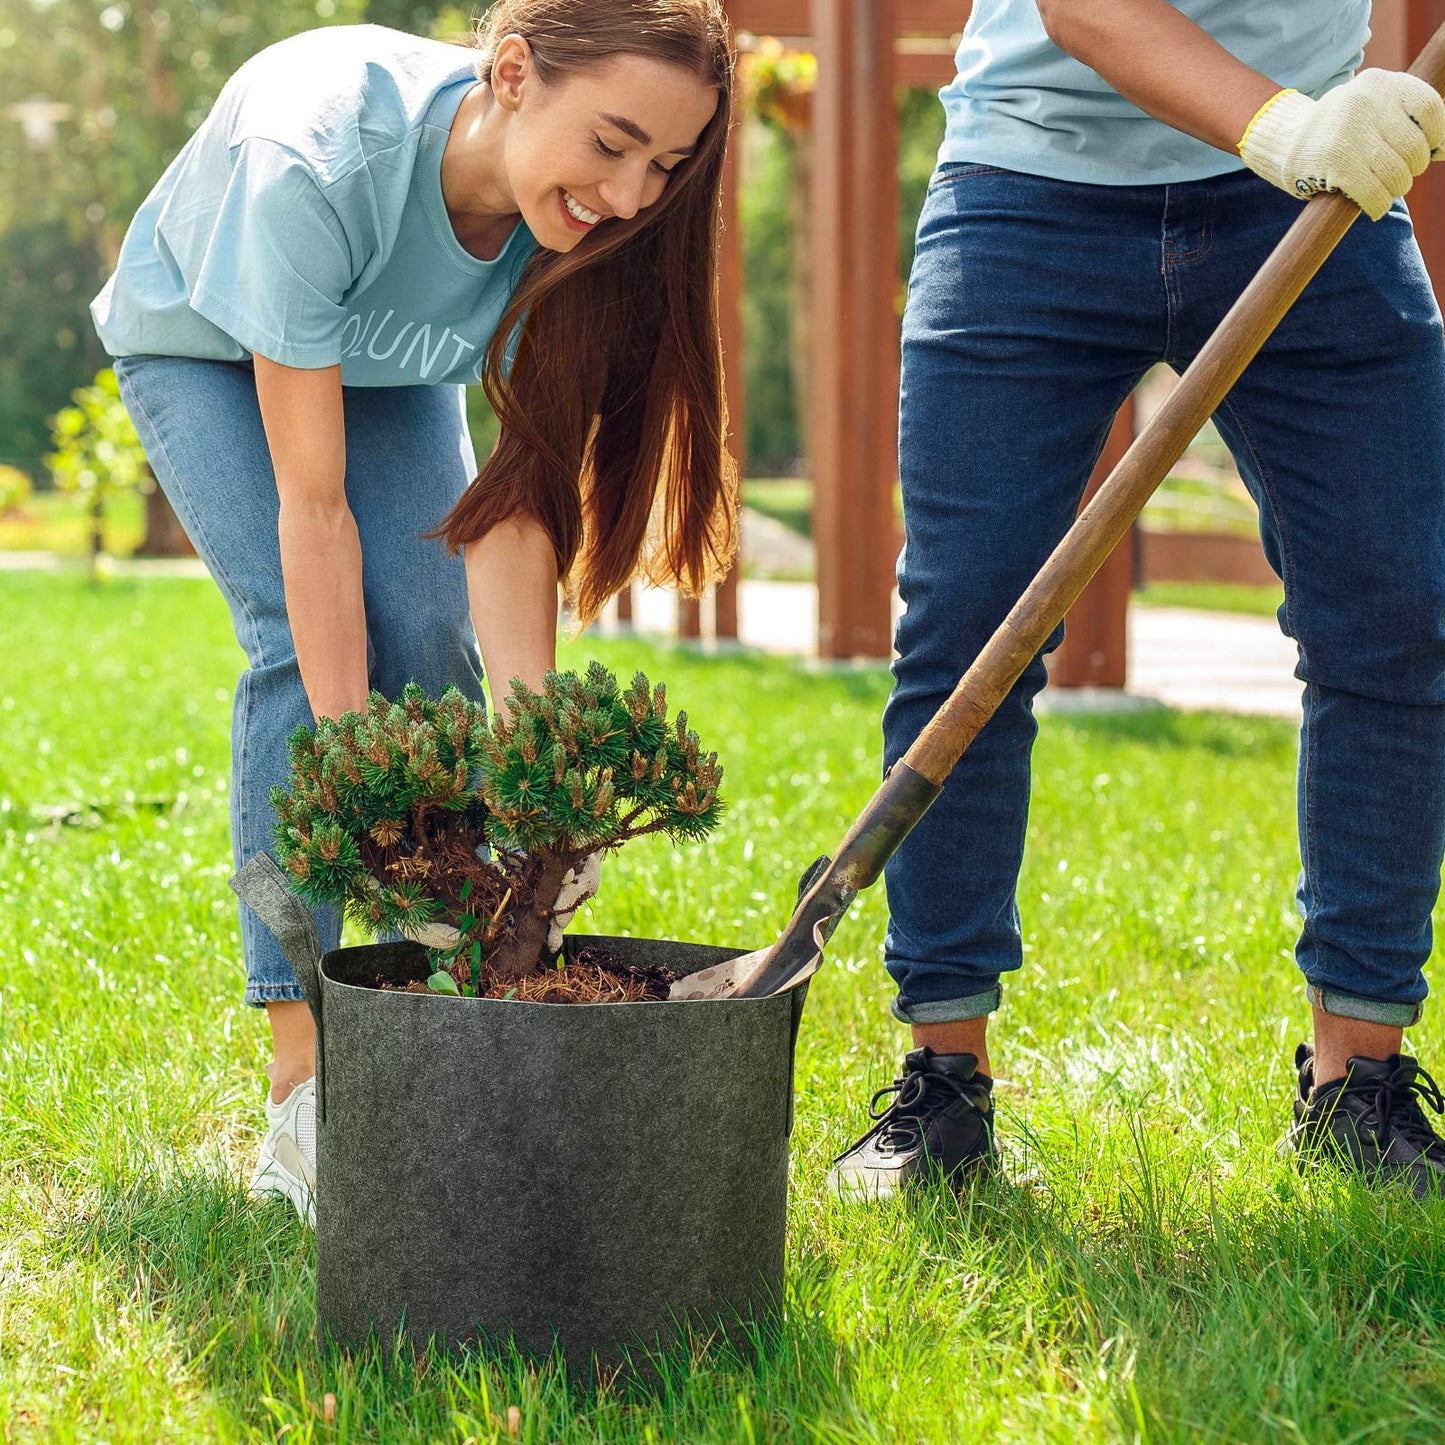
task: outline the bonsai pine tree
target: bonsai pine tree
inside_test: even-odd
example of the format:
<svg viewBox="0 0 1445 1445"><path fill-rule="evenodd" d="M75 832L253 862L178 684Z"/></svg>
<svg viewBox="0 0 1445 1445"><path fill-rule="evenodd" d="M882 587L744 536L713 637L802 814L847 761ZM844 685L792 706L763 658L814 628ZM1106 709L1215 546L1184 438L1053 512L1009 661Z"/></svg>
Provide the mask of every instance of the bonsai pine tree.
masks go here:
<svg viewBox="0 0 1445 1445"><path fill-rule="evenodd" d="M291 788L272 791L278 817L277 850L297 892L309 903L338 906L377 936L399 932L427 941L452 941L436 927L449 913L460 912L474 899L483 907L491 878L484 866L484 811L473 786L487 725L485 708L452 689L437 703L412 684L395 703L373 692L366 714L350 712L337 719L322 718L315 730L300 729L290 738Z"/></svg>
<svg viewBox="0 0 1445 1445"><path fill-rule="evenodd" d="M547 965L547 938L563 883L577 878L589 857L655 832L679 842L704 837L722 816L716 753L704 754L684 712L669 724L665 691L639 672L625 691L599 662L583 674L550 672L539 693L514 680L503 711L492 718L454 689L435 702L413 683L396 702L373 693L367 710L300 730L291 738L292 786L275 792L278 853L307 902L340 906L379 936L397 931L435 949L440 968L462 992L480 991L484 975L514 981Z"/></svg>

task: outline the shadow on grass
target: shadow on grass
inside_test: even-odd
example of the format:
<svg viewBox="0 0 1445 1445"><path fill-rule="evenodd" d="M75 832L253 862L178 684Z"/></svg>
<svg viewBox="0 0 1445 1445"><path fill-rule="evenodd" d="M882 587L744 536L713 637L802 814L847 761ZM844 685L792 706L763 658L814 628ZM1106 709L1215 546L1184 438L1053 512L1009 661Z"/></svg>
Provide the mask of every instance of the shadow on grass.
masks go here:
<svg viewBox="0 0 1445 1445"><path fill-rule="evenodd" d="M317 1424L330 1393L337 1430L385 1440L503 1439L509 1406L518 1406L527 1425L523 1438L542 1441L709 1440L796 1438L824 1441L855 1439L850 1357L807 1304L819 1281L805 1270L780 1322L747 1327L740 1347L702 1336L650 1360L651 1373L590 1381L553 1359L538 1363L509 1350L420 1351L396 1340L353 1351L317 1340L311 1239L284 1202L254 1204L229 1180L201 1175L162 1180L146 1178L96 1195L65 1236L63 1252L101 1267L120 1296L162 1318L184 1360L201 1375L219 1412L233 1430L262 1437Z"/></svg>
<svg viewBox="0 0 1445 1445"><path fill-rule="evenodd" d="M1298 728L1286 720L1202 712L1183 712L1165 708L1127 712L1103 712L1092 714L1048 714L1042 719L1044 727L1107 742L1133 742L1160 750L1201 751L1225 757L1291 756L1296 748Z"/></svg>
<svg viewBox="0 0 1445 1445"><path fill-rule="evenodd" d="M1330 1172L1300 1178L1281 1165L1272 1190L1235 1191L1232 1206L1215 1193L1206 1162L1190 1173L1174 1171L1141 1135L1133 1167L1117 1167L1111 1186L1095 1177L1060 1197L1050 1192L1039 1171L959 1197L944 1191L922 1197L903 1216L904 1249L948 1268L982 1269L987 1308L971 1316L1005 1358L1018 1351L1023 1374L1058 1360L1082 1390L1097 1382L1113 1410L1116 1439L1161 1441L1437 1441L1445 1437L1445 1201L1417 1202L1401 1192L1376 1193Z"/></svg>
<svg viewBox="0 0 1445 1445"><path fill-rule="evenodd" d="M257 1206L214 1175L146 1180L96 1194L58 1246L109 1276L119 1317L138 1306L160 1318L231 1433L257 1439L314 1430L331 1393L338 1437L408 1441L505 1439L508 1407L521 1411L522 1438L544 1442L803 1440L829 1445L866 1440L950 1441L995 1394L1020 1439L1062 1438L1030 1415L1062 1416L1084 1396L1113 1421L1097 1438L1167 1440L1440 1440L1445 1424L1445 1206L1374 1194L1331 1177L1298 1179L1286 1171L1248 1192L1216 1193L1207 1160L1185 1169L1141 1132L1134 1160L1104 1149L1095 1172L1054 1192L1039 1174L985 1186L961 1198L943 1190L889 1206L883 1215L838 1210L834 1239L792 1251L785 1321L756 1333L756 1354L703 1343L661 1359L653 1383L584 1385L553 1361L535 1366L510 1353L471 1351L452 1355L381 1345L351 1353L316 1342L310 1239L284 1204Z"/></svg>

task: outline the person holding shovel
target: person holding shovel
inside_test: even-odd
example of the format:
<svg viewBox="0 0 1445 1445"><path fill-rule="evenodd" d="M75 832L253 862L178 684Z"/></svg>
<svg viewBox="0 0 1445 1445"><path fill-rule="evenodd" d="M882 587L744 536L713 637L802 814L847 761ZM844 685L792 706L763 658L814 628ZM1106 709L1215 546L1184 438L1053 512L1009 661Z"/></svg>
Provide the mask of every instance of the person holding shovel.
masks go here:
<svg viewBox="0 0 1445 1445"><path fill-rule="evenodd" d="M1215 419L1259 508L1264 550L1285 584L1280 624L1298 644L1305 701L1298 784L1303 928L1296 951L1313 1010L1314 1046L1300 1044L1292 1145L1300 1154L1429 1196L1445 1192L1445 1146L1420 1106L1445 1104L1432 1079L1401 1051L1403 1028L1419 1019L1445 840L1445 336L1402 197L1445 139L1445 104L1423 80L1358 67L1368 34L1369 0L1312 0L1268 7L1241 0L976 0L945 101L947 133L922 215L903 331L901 469L906 529L894 689L884 715L886 762L904 754L1070 525L1117 408L1154 364L1184 370L1314 193L1342 191L1365 211L1234 388ZM961 1178L994 1162L988 1016L1000 1006L1000 977L1022 964L1016 890L1028 809L1034 697L1046 680L1042 656L1033 661L889 865L886 959L914 1045L873 1128L837 1159L831 1181L840 1192L884 1194L917 1179Z"/></svg>
<svg viewBox="0 0 1445 1445"><path fill-rule="evenodd" d="M638 572L696 593L725 568L735 545L736 483L726 460L715 263L722 161L731 107L731 49L719 0L496 0L472 49L367 26L323 29L276 44L243 66L138 212L93 314L157 477L225 595L248 663L234 698L232 820L236 864L272 844L271 790L288 778L287 738L301 725L365 706L369 688L394 696L413 678L434 695L452 685L479 699L482 673L539 687L555 656L559 579L583 622ZM268 1122L252 1189L285 1194L309 1217L314 1187L314 1033L300 986L270 933L242 909L248 1003L267 1008L274 1042ZM478 475L465 422L463 386L482 381L501 420L500 442ZM558 898L554 923L596 886L588 877ZM323 945L337 947L339 919L320 916Z"/></svg>

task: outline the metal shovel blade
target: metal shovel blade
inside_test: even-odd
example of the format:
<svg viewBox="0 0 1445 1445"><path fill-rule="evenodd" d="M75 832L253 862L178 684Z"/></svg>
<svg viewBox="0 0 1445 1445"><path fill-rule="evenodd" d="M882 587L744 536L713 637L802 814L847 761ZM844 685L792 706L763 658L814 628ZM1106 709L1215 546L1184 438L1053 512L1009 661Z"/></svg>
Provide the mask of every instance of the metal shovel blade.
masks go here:
<svg viewBox="0 0 1445 1445"><path fill-rule="evenodd" d="M811 863L800 879L795 913L783 935L770 947L748 953L719 966L703 969L680 979L670 987L669 1000L719 1000L760 996L765 993L789 991L813 976L823 961L823 948L846 907L846 902L831 916L818 919L810 929L802 930L798 927L805 903L827 874L833 860L825 855ZM779 952L790 953L790 963L781 987L758 987L778 975Z"/></svg>
<svg viewBox="0 0 1445 1445"><path fill-rule="evenodd" d="M700 970L677 981L670 987L669 1000L722 1000L755 996L758 983L766 976L775 947L771 947L746 954L719 966ZM823 944L815 938L816 946L810 958L796 971L791 972L784 987L774 991L783 992L798 987L817 972L823 961Z"/></svg>

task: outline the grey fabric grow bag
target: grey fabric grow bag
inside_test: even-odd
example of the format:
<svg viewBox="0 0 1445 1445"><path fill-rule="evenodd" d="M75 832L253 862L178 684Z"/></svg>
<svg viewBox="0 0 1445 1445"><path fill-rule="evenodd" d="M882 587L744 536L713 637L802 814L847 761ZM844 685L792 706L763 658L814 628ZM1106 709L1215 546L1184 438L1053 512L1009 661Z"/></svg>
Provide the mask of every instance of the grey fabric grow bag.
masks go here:
<svg viewBox="0 0 1445 1445"><path fill-rule="evenodd" d="M407 942L341 950L320 957L314 927L271 858L258 854L234 881L237 891L282 940L305 989L318 1031L317 1294L321 1329L350 1344L403 1332L415 1342L515 1344L540 1356L558 1345L574 1367L619 1365L629 1350L668 1348L695 1326L745 1339L744 1321L768 1318L782 1296L793 1055L806 990L758 1000L554 1006L379 990L367 985L380 974L424 978L429 970L423 950ZM568 950L599 944L623 961L690 972L736 958L741 950L633 939L568 937Z"/></svg>

